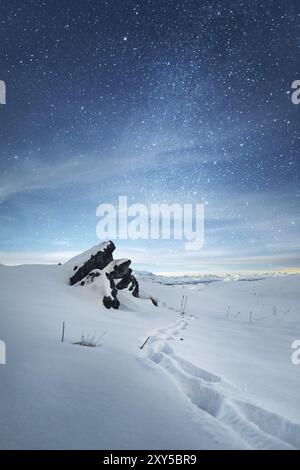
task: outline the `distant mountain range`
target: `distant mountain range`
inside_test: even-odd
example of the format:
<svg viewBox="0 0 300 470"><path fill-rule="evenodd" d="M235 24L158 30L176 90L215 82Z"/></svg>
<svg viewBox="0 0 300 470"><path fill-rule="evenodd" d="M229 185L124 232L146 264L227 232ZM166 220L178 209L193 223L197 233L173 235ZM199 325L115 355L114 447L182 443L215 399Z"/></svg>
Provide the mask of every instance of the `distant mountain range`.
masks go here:
<svg viewBox="0 0 300 470"><path fill-rule="evenodd" d="M246 274L230 274L222 275L204 274L176 276L157 275L150 272L144 271L135 271L136 277L149 280L150 279L155 282L166 285L183 285L187 284L191 285L204 284L208 284L214 282L221 282L244 281L257 281L273 277L292 275L294 274L289 273L282 273L274 272Z"/></svg>

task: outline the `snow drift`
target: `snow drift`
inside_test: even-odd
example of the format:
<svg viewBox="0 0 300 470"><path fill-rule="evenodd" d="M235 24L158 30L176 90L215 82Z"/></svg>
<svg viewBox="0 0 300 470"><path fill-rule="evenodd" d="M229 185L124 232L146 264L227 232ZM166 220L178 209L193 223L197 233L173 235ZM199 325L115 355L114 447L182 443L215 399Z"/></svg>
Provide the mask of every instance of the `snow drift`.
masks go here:
<svg viewBox="0 0 300 470"><path fill-rule="evenodd" d="M254 282L216 282L205 284L165 285L145 275L139 277L140 298L133 297L127 289L118 292L119 310L106 310L101 297L107 294L105 284L100 279L105 273L104 268L93 268L85 277L85 286L70 286L67 281L76 266L82 266L90 257L85 255L60 266L31 265L15 267L0 266L0 339L5 341L7 349L7 365L0 365L0 449L273 449L300 449L300 369L291 362L291 344L300 330L299 305L299 276L272 277ZM101 338L96 348L77 345L82 337ZM179 313L182 294L187 295L187 306L183 318ZM62 322L65 322L65 339L61 342ZM157 299L158 308L149 301L150 295ZM108 269L114 271L116 266L112 264ZM147 344L140 349L149 336Z"/></svg>

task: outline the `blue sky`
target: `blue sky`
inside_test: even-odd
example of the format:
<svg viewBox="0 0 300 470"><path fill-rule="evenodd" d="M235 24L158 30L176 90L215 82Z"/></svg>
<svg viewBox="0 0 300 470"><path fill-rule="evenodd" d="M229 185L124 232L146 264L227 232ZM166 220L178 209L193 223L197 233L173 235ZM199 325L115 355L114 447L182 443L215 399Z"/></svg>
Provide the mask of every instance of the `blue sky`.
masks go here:
<svg viewBox="0 0 300 470"><path fill-rule="evenodd" d="M226 1L210 2L109 1L76 3L31 1L25 2L15 1L1 3L1 42L0 79L6 81L8 104L0 106L0 263L58 262L99 242L96 235L96 209L99 203L117 203L119 195L127 195L129 203L205 203L205 245L201 252L186 253L183 241L115 240L120 257L131 257L135 267L160 272L217 272L298 269L300 248L299 235L299 200L300 106L292 105L290 84L299 77L299 7L296 1L260 2Z"/></svg>

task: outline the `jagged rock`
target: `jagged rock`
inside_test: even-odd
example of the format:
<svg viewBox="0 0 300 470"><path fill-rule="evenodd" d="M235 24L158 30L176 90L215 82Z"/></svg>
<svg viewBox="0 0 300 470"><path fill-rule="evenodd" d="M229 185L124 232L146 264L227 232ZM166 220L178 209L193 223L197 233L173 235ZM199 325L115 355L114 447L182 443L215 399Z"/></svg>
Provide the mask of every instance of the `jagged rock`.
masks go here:
<svg viewBox="0 0 300 470"><path fill-rule="evenodd" d="M111 299L110 297L104 296L103 300L103 304L106 308L110 309L111 307L115 309L118 309L120 305L120 303L118 299Z"/></svg>
<svg viewBox="0 0 300 470"><path fill-rule="evenodd" d="M127 288L131 291L133 296L138 297L139 297L139 285L136 279L132 274L132 270L128 268L128 272L123 277L116 285L116 288L119 290Z"/></svg>
<svg viewBox="0 0 300 470"><path fill-rule="evenodd" d="M69 279L70 285L77 285L84 286L89 284L96 283L103 298L103 303L106 308L111 308L118 309L120 305L117 295L118 290L127 288L131 291L133 296L139 297L139 286L137 280L132 274L132 269L130 268L131 260L127 259L113 260L112 254L115 249L115 245L110 241L93 248L87 252L75 258L72 268L75 273Z"/></svg>
<svg viewBox="0 0 300 470"><path fill-rule="evenodd" d="M80 266L75 265L73 269L74 269L75 273L70 279L70 285L73 285L79 282L87 276L92 270L99 269L104 269L113 259L112 254L115 249L115 244L111 240L110 242L103 244L103 248L90 255L90 258L84 261L82 265Z"/></svg>
<svg viewBox="0 0 300 470"><path fill-rule="evenodd" d="M122 259L118 260L114 260L112 261L106 266L105 271L111 274L114 280L115 279L122 279L127 274L129 270L132 271L129 267L131 263L131 260L127 259Z"/></svg>
<svg viewBox="0 0 300 470"><path fill-rule="evenodd" d="M86 283L89 284L93 283L95 278L99 277L101 275L101 271L97 269L92 271L86 276L85 280L82 280L80 283L80 285L85 285Z"/></svg>
<svg viewBox="0 0 300 470"><path fill-rule="evenodd" d="M122 290L123 289L128 288L131 282L132 272L133 271L129 268L127 272L116 285L116 287L118 290ZM130 287L129 290L131 290Z"/></svg>
<svg viewBox="0 0 300 470"><path fill-rule="evenodd" d="M139 297L139 287L138 283L136 279L132 274L132 269L130 268L131 260L121 259L123 260L118 260L112 261L106 269L111 273L114 279L121 279L116 285L116 289L121 290L127 288L131 291L133 296Z"/></svg>
<svg viewBox="0 0 300 470"><path fill-rule="evenodd" d="M132 291L132 294L133 296L138 298L139 296L139 285L137 279L132 274L131 279L131 286L129 288L130 291Z"/></svg>
<svg viewBox="0 0 300 470"><path fill-rule="evenodd" d="M106 276L110 284L111 292L109 296L104 296L103 299L103 303L106 308L111 308L118 309L120 305L120 303L118 299L117 298L117 291L112 275L108 273L105 273Z"/></svg>

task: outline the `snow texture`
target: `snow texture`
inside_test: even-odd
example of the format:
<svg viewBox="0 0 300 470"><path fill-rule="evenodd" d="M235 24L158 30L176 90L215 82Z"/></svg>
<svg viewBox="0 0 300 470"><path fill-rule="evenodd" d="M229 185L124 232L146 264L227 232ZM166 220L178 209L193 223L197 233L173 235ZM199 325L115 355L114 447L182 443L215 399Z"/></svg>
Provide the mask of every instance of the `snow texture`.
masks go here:
<svg viewBox="0 0 300 470"><path fill-rule="evenodd" d="M31 265L15 267L0 266L0 339L7 343L7 365L0 365L0 448L7 449L259 449L300 449L300 369L291 362L291 344L300 331L299 302L299 275L268 277L255 281L230 279L207 283L188 283L186 277L175 285L166 285L164 279L142 273L139 277L141 299L136 298L126 291L119 292L120 310L108 310L103 307L98 291L106 287L100 280L103 272L83 288L69 286L65 280L71 267L86 259L86 253L62 266ZM83 336L102 337L97 348L74 345ZM180 306L183 293L187 298L185 313L180 317ZM61 342L62 322L65 322L65 339ZM158 308L149 299L150 295L158 301ZM139 349L149 336L149 341Z"/></svg>

